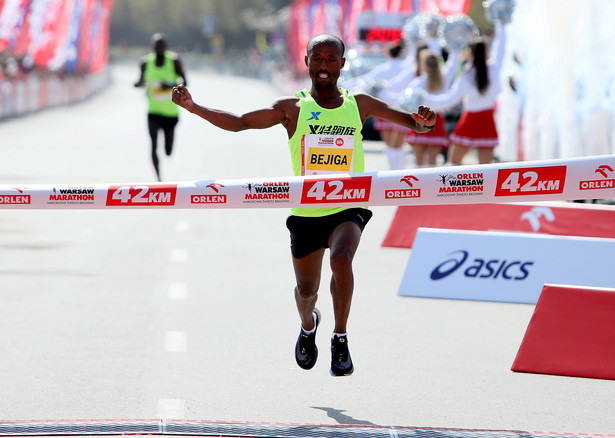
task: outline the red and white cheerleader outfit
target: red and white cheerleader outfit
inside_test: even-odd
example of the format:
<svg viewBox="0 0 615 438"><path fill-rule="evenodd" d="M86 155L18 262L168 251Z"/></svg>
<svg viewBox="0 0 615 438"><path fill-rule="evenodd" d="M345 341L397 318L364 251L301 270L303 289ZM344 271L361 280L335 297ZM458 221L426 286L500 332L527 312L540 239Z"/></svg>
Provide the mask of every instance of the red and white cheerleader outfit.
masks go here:
<svg viewBox="0 0 615 438"><path fill-rule="evenodd" d="M443 111L456 105L459 101L463 102L464 112L450 136L450 143L472 148L485 147L495 147L498 143L498 136L494 118L494 112L497 96L501 90L500 73L505 51L505 41L506 35L503 26L498 25L492 55L487 64L488 68L489 85L482 95L476 85L474 69L469 70L457 78L448 92L436 95L430 94L425 98L425 105L437 112Z"/></svg>
<svg viewBox="0 0 615 438"><path fill-rule="evenodd" d="M448 134L446 133L445 118L441 112L437 112L436 115L437 116L435 129L422 133L417 133L411 129L405 140L411 145L416 145L439 146L442 148L447 148L449 144ZM409 83L409 88L416 89L426 90L427 86L427 77L423 74Z"/></svg>

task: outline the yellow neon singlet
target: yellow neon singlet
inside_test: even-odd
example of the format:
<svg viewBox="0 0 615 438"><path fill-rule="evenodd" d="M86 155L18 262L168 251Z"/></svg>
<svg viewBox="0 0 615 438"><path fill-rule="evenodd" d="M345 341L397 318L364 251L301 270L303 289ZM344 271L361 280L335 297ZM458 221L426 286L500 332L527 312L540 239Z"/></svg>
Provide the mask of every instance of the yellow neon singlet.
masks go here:
<svg viewBox="0 0 615 438"><path fill-rule="evenodd" d="M153 53L149 55L147 60L144 77L147 83L148 113L170 117L177 117L179 113L179 107L171 101L172 89L163 89L160 82L167 82L175 85L179 83L178 80L181 76L176 73L174 64L175 54L167 50L164 55L164 63L161 67L156 65L156 54Z"/></svg>
<svg viewBox="0 0 615 438"><path fill-rule="evenodd" d="M362 123L355 97L347 90L340 88L344 99L342 106L332 109L320 108L307 89L297 92L296 96L300 98L300 110L296 130L289 142L293 171L296 176L301 176L364 172L364 156L361 131ZM291 208L291 214L299 216L308 216L312 217L329 215L352 207L329 207L325 208Z"/></svg>

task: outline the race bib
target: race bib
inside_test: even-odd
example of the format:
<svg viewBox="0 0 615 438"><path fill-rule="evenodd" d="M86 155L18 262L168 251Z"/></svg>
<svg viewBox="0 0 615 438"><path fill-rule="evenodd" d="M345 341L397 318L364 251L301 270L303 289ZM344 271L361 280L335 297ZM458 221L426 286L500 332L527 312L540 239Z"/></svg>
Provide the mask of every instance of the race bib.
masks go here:
<svg viewBox="0 0 615 438"><path fill-rule="evenodd" d="M166 101L171 100L172 94L172 88L163 89L161 81L154 81L152 84L152 99L156 101Z"/></svg>
<svg viewBox="0 0 615 438"><path fill-rule="evenodd" d="M354 135L329 135L307 134L302 138L302 175L316 175L352 172L353 168L355 141Z"/></svg>

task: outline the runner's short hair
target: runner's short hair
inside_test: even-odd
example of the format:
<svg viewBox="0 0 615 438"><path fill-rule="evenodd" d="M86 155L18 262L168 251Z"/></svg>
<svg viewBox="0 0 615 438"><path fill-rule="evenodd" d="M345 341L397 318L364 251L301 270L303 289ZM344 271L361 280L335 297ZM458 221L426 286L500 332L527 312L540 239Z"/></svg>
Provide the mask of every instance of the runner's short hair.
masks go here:
<svg viewBox="0 0 615 438"><path fill-rule="evenodd" d="M157 32L152 35L150 40L152 45L156 44L157 42L162 41L166 43L168 41L167 37L164 33L158 32Z"/></svg>
<svg viewBox="0 0 615 438"><path fill-rule="evenodd" d="M345 52L345 45L341 38L337 36L330 34L320 34L313 37L308 41L307 45L307 49L306 51L308 56L311 54L315 45L321 43L332 43L337 44L341 52L341 56L343 57Z"/></svg>

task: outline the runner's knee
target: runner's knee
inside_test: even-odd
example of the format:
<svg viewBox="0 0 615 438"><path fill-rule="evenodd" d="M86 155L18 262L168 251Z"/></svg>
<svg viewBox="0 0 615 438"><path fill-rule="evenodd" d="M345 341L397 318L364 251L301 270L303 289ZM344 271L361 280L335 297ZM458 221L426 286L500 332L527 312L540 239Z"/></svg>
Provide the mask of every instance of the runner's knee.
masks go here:
<svg viewBox="0 0 615 438"><path fill-rule="evenodd" d="M295 289L295 293L303 299L310 299L314 298L317 294L319 286L319 284L310 280L309 282L302 282L298 283Z"/></svg>
<svg viewBox="0 0 615 438"><path fill-rule="evenodd" d="M348 272L352 270L352 264L353 256L354 252L349 249L345 248L333 250L332 249L330 257L330 266L333 273L343 273Z"/></svg>

